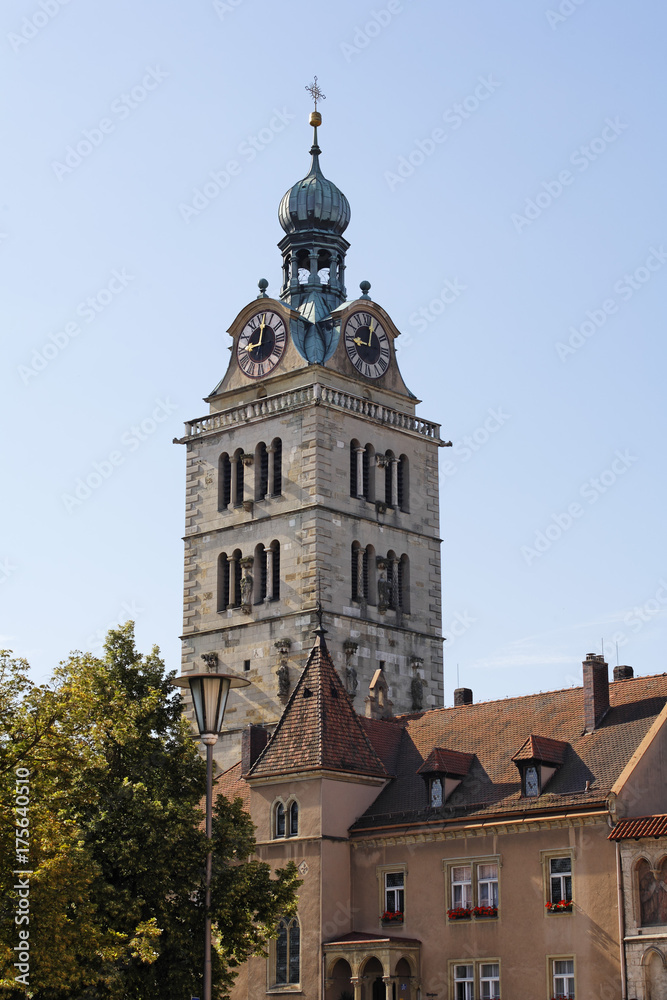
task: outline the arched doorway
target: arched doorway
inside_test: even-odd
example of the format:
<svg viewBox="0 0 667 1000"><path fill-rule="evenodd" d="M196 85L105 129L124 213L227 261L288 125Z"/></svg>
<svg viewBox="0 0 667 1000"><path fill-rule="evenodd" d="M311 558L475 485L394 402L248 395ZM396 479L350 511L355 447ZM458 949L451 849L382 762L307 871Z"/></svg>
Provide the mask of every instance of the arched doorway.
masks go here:
<svg viewBox="0 0 667 1000"><path fill-rule="evenodd" d="M384 970L382 964L376 957L371 957L365 964L363 970L363 974L367 987L365 1000L392 1000L392 998L388 998L384 981L383 982Z"/></svg>
<svg viewBox="0 0 667 1000"><path fill-rule="evenodd" d="M354 1000L354 989L351 982L351 968L348 962L344 959L339 959L336 963L331 972L330 979L330 983L327 990L327 1000Z"/></svg>
<svg viewBox="0 0 667 1000"><path fill-rule="evenodd" d="M401 958L396 966L395 971L396 1000L410 1000L411 994L410 987L411 969L407 959Z"/></svg>

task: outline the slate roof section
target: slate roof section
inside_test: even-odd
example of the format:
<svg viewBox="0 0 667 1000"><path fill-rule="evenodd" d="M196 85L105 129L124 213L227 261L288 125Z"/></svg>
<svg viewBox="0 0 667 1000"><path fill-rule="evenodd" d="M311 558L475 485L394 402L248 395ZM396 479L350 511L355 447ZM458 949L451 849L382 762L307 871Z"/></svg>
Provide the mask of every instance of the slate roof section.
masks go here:
<svg viewBox="0 0 667 1000"><path fill-rule="evenodd" d="M560 765L564 760L569 746L566 742L539 736L530 735L519 750L512 757L512 761L529 760L534 760L549 764Z"/></svg>
<svg viewBox="0 0 667 1000"><path fill-rule="evenodd" d="M309 658L270 740L248 773L247 778L275 776L297 772L326 770L385 778L389 776L379 755L374 750L336 671L327 648L323 633L318 630L316 641Z"/></svg>
<svg viewBox="0 0 667 1000"><path fill-rule="evenodd" d="M459 707L437 709L393 720L384 726L402 725L403 737L396 763L396 775L352 828L356 832L411 823L438 822L496 816L538 813L548 810L602 807L609 792L667 702L667 674L611 682L609 686L610 708L596 731L584 733L584 699L581 687ZM522 797L520 776L511 756L534 732L548 740L568 744L561 767L549 781L548 791L537 797ZM433 750L441 746L476 755L470 771L441 808L429 808L426 784L417 772ZM376 740L375 730L369 730L372 742Z"/></svg>
<svg viewBox="0 0 667 1000"><path fill-rule="evenodd" d="M639 839L645 837L652 837L656 838L667 835L667 814L649 816L620 820L612 830L608 837L609 840L618 841L625 839Z"/></svg>
<svg viewBox="0 0 667 1000"><path fill-rule="evenodd" d="M436 747L428 756L422 765L417 770L417 774L427 774L431 773L444 774L462 778L469 772L475 755Z"/></svg>

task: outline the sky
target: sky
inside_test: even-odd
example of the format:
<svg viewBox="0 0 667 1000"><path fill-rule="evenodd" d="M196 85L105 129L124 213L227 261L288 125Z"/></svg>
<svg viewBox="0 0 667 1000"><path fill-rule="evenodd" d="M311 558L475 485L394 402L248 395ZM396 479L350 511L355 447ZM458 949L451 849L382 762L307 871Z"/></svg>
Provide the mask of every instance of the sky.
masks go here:
<svg viewBox="0 0 667 1000"><path fill-rule="evenodd" d="M664 114L666 9L655 0L632 6L619 0L392 0L297 3L262 0L5 0L0 11L3 155L0 200L0 261L4 442L0 568L1 644L28 658L39 682L74 648L100 653L106 628L133 617L142 650L158 643L171 670L180 664L185 448L173 444L227 368L228 326L265 277L274 296L281 278L277 210L283 192L308 172L310 98L305 89L315 75L324 93L321 167L352 204L346 279L350 298L363 279L400 329L398 361L423 417L443 425L440 476L446 704L459 683L484 700L578 684L584 655L598 651L642 674L663 673L667 618L664 301L667 278Z"/></svg>

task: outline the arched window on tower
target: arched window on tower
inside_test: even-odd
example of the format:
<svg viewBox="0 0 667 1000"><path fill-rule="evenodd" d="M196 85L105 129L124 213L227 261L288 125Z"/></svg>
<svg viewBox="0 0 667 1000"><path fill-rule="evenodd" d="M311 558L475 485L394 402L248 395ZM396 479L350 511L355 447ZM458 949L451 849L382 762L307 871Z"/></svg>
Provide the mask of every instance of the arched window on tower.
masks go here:
<svg viewBox="0 0 667 1000"><path fill-rule="evenodd" d="M364 498L371 502L374 498L375 451L372 445L361 446L357 440L353 439L350 445L350 496Z"/></svg>
<svg viewBox="0 0 667 1000"><path fill-rule="evenodd" d="M400 595L398 583L398 578L399 574L398 567L399 562L394 551L390 550L387 555L386 561L387 567L387 577L388 607L396 611L400 606Z"/></svg>
<svg viewBox="0 0 667 1000"><path fill-rule="evenodd" d="M410 614L410 582L409 559L408 554L403 554L397 564L397 581L398 607L404 612Z"/></svg>
<svg viewBox="0 0 667 1000"><path fill-rule="evenodd" d="M405 512L409 512L409 465L407 456L403 453L399 459L397 467L397 493L398 507Z"/></svg>
<svg viewBox="0 0 667 1000"><path fill-rule="evenodd" d="M298 280L300 285L304 285L308 282L310 275L310 257L307 249L300 249L297 255L297 266Z"/></svg>
<svg viewBox="0 0 667 1000"><path fill-rule="evenodd" d="M241 589L242 569L241 564L242 554L240 549L236 549L232 554L230 565L230 597L229 606L234 608L241 607Z"/></svg>
<svg viewBox="0 0 667 1000"><path fill-rule="evenodd" d="M265 549L264 545L260 543L255 547L253 571L253 604L259 604L263 603L267 595L267 582L266 559Z"/></svg>
<svg viewBox="0 0 667 1000"><path fill-rule="evenodd" d="M290 920L284 919L279 920L277 936L275 942L274 974L271 979L274 986L287 985L291 986L298 985L300 981L300 931L298 919L295 917Z"/></svg>
<svg viewBox="0 0 667 1000"><path fill-rule="evenodd" d="M260 501L266 498L268 491L269 469L269 455L265 442L260 442L255 449L255 458L254 462L255 474L255 500Z"/></svg>
<svg viewBox="0 0 667 1000"><path fill-rule="evenodd" d="M232 502L235 507L242 506L244 498L244 476L243 451L239 447L234 455L231 471L231 486Z"/></svg>
<svg viewBox="0 0 667 1000"><path fill-rule="evenodd" d="M273 540L266 551L267 567L266 565L267 577L267 596L269 600L278 600L280 596L280 544L278 540Z"/></svg>
<svg viewBox="0 0 667 1000"><path fill-rule="evenodd" d="M321 285L328 285L330 281L331 257L331 253L327 250L320 250L318 256L317 269L318 267L318 275Z"/></svg>
<svg viewBox="0 0 667 1000"><path fill-rule="evenodd" d="M396 470L396 461L392 451L387 451L384 460L385 485L384 496L384 501L387 507L393 507L398 505L395 502Z"/></svg>
<svg viewBox="0 0 667 1000"><path fill-rule="evenodd" d="M280 438L275 438L272 442L269 451L268 496L279 496L283 493L282 474L282 442Z"/></svg>
<svg viewBox="0 0 667 1000"><path fill-rule="evenodd" d="M219 457L218 470L218 507L220 511L228 508L231 500L231 462L228 454L224 453Z"/></svg>
<svg viewBox="0 0 667 1000"><path fill-rule="evenodd" d="M223 552L218 556L217 577L217 611L222 612L227 609L229 601L230 562L228 558L227 553Z"/></svg>

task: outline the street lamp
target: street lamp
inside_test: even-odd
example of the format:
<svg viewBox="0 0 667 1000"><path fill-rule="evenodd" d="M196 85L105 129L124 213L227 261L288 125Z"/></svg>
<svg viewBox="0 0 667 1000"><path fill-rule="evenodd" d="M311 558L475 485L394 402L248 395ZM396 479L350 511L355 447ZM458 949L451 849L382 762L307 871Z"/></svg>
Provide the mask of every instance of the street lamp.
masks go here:
<svg viewBox="0 0 667 1000"><path fill-rule="evenodd" d="M209 841L209 850L207 854L206 871L204 957L204 1000L211 1000L211 931L210 902L212 867L212 852L210 848L212 833L212 802L213 748L218 741L230 688L236 688L248 686L250 682L236 675L208 671L188 674L173 680L176 686L190 690L192 696L197 724L201 740L206 746L207 774L206 797L206 835ZM207 654L207 659L212 660L215 654ZM217 663L217 655L213 661Z"/></svg>

